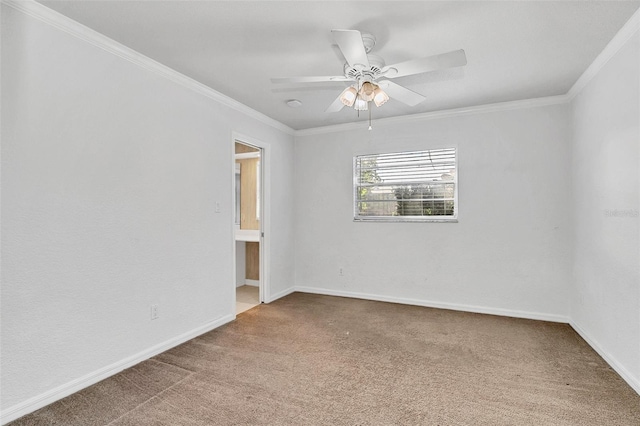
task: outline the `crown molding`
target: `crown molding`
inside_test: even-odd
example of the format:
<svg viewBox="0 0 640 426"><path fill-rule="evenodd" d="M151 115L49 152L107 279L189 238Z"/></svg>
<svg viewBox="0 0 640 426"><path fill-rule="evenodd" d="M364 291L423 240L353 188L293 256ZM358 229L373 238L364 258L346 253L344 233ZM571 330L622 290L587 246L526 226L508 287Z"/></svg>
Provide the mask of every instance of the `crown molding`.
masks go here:
<svg viewBox="0 0 640 426"><path fill-rule="evenodd" d="M616 34L603 50L582 74L566 94L562 95L490 104L402 116L375 120L376 126L380 126L409 123L409 122L458 116L536 107L567 103L571 102L615 55L640 29L640 9L638 9ZM347 131L361 130L368 128L368 122L363 121L299 130L295 130L295 136L306 136Z"/></svg>
<svg viewBox="0 0 640 426"><path fill-rule="evenodd" d="M545 106L568 103L569 99L567 95L552 96L489 104L423 113L378 119L374 121L375 126L377 127L401 124L406 124L412 122L452 117L487 113ZM298 130L295 131L295 136L307 136L321 134L368 129L368 121L361 121L328 126Z"/></svg>
<svg viewBox="0 0 640 426"><path fill-rule="evenodd" d="M48 24L163 77L272 127L293 136L305 136L346 131L360 130L369 127L366 122L355 122L305 129L296 130L227 96L117 42L33 0L0 0L0 2ZM640 28L640 8L631 17L578 79L566 94L554 96L474 106L380 119L375 120L376 127L434 119L552 105L571 102Z"/></svg>
<svg viewBox="0 0 640 426"><path fill-rule="evenodd" d="M291 128L203 84L124 45L33 0L0 0L4 4L54 27L145 69L241 113L247 116L290 135L294 135L295 131Z"/></svg>
<svg viewBox="0 0 640 426"><path fill-rule="evenodd" d="M573 100L599 72L631 38L635 34L640 30L640 9L638 9L616 34L578 79L567 93L569 101Z"/></svg>
<svg viewBox="0 0 640 426"><path fill-rule="evenodd" d="M603 50L582 74L566 94L555 96L522 100L446 110L375 120L376 126L381 126L425 120L509 110L567 103L571 102L615 55L640 29L640 9L638 9L616 34ZM368 128L368 122L362 121L329 126L305 129L295 131L295 136L306 136L345 131L362 130Z"/></svg>

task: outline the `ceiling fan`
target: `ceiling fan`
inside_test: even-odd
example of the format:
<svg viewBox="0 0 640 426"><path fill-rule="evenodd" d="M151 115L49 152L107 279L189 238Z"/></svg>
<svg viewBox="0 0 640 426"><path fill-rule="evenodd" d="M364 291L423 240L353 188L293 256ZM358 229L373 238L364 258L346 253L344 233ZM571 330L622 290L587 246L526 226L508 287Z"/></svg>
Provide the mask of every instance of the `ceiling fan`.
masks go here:
<svg viewBox="0 0 640 426"><path fill-rule="evenodd" d="M352 107L359 111L368 110L370 101L379 107L391 97L410 106L414 106L425 100L424 96L395 83L389 79L408 76L438 70L467 65L466 54L463 49L437 55L407 61L387 66L381 57L369 53L375 45L375 37L369 34L362 34L356 30L345 30L333 29L331 34L347 62L344 66L344 75L338 76L316 76L281 78L271 78L272 83L310 83L333 82L354 82L346 88L326 110L326 112L338 112L345 106Z"/></svg>

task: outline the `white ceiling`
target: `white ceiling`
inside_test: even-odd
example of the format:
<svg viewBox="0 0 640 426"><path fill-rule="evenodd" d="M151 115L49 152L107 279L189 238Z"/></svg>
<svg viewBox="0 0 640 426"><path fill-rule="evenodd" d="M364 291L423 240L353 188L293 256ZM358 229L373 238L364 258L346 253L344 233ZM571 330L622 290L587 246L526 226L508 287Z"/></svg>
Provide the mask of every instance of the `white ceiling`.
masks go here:
<svg viewBox="0 0 640 426"><path fill-rule="evenodd" d="M348 108L330 114L323 112L346 85L342 83L319 83L311 85L275 85L270 82L270 77L341 75L344 61L331 36L330 29L355 29L375 35L378 43L372 53L380 55L389 64L460 49L466 50L468 63L465 67L400 78L394 81L426 96L427 100L413 108L392 100L372 111L374 119L499 102L565 94L616 33L640 6L640 1L364 1L81 1L40 1L45 5L295 129L302 129L356 121L356 111ZM284 101L293 98L301 100L304 105L296 109L289 108Z"/></svg>

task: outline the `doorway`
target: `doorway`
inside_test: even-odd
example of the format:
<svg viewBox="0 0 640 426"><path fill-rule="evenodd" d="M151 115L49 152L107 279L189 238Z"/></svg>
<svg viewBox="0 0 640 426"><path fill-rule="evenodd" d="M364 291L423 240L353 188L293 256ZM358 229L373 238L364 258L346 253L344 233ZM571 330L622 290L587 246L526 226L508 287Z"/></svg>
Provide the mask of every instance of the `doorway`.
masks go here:
<svg viewBox="0 0 640 426"><path fill-rule="evenodd" d="M258 305L264 301L264 278L264 268L263 264L264 250L262 238L263 234L263 218L264 214L263 203L263 148L254 145L240 139L234 139L234 157L233 161L234 171L234 235L235 257L235 309L236 315L246 311Z"/></svg>

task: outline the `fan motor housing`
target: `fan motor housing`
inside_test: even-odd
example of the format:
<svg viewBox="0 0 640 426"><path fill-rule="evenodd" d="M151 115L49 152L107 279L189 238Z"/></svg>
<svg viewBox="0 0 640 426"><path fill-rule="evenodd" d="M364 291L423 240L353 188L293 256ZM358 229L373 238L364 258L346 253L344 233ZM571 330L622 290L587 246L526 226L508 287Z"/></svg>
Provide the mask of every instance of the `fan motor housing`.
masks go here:
<svg viewBox="0 0 640 426"><path fill-rule="evenodd" d="M385 64L384 60L380 56L373 54L366 54L369 62L370 68L358 67L360 66L352 67L348 65L350 64L345 64L344 69L344 73L346 77L357 80L364 80L368 81L370 80L374 80L381 74Z"/></svg>
<svg viewBox="0 0 640 426"><path fill-rule="evenodd" d="M361 33L361 36L363 41L363 45L365 49L365 52L368 53L372 50L376 43L376 39L373 35L366 33Z"/></svg>

